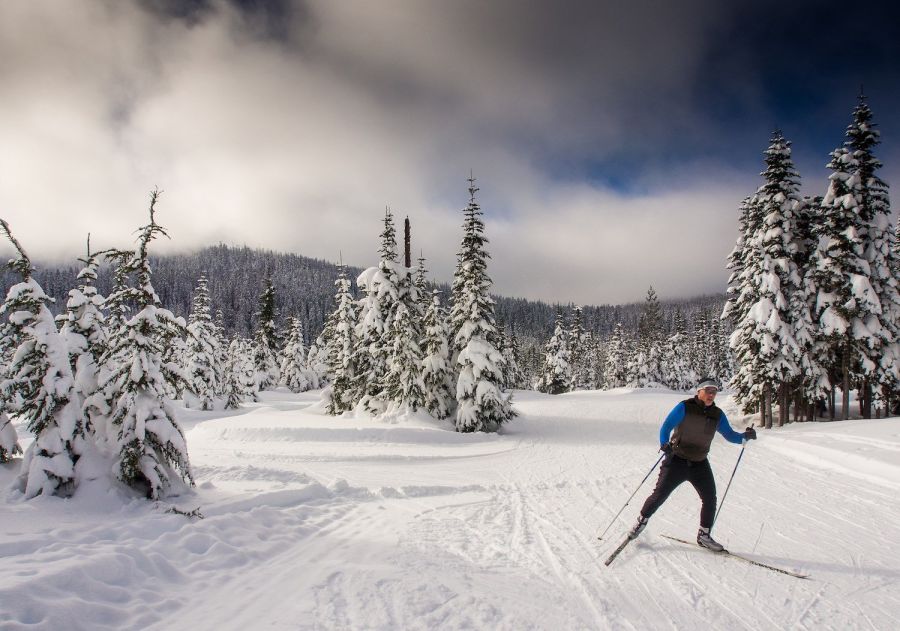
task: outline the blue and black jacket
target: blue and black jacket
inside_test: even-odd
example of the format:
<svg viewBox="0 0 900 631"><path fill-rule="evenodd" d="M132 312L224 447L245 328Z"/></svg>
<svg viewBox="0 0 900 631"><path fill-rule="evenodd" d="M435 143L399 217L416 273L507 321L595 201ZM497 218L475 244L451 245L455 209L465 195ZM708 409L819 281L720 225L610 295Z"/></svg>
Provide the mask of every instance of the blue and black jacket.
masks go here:
<svg viewBox="0 0 900 631"><path fill-rule="evenodd" d="M702 401L694 397L677 404L666 418L660 430L660 446L671 442L675 455L688 460L698 462L706 459L714 435L718 431L727 441L741 445L744 435L732 429L724 412L715 405L705 406Z"/></svg>

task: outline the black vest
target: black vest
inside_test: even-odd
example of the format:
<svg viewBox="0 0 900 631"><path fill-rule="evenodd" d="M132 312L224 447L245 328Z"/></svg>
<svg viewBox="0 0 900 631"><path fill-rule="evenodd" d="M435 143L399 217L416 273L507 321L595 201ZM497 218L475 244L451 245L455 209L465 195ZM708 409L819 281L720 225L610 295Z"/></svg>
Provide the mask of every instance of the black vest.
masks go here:
<svg viewBox="0 0 900 631"><path fill-rule="evenodd" d="M683 401L685 408L685 419L674 429L671 440L675 455L690 461L699 462L707 458L711 443L715 435L721 414L721 410L715 405L707 407L695 397Z"/></svg>

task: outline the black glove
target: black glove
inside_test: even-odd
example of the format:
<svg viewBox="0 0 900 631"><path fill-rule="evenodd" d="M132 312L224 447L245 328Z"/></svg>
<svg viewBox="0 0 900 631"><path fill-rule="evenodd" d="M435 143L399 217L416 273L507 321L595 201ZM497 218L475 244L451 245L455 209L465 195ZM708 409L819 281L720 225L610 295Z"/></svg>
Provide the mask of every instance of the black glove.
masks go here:
<svg viewBox="0 0 900 631"><path fill-rule="evenodd" d="M757 439L757 434L755 429L751 427L744 431L743 436L745 440L753 440Z"/></svg>
<svg viewBox="0 0 900 631"><path fill-rule="evenodd" d="M673 448L671 443L666 443L660 446L660 451L667 455L672 453Z"/></svg>

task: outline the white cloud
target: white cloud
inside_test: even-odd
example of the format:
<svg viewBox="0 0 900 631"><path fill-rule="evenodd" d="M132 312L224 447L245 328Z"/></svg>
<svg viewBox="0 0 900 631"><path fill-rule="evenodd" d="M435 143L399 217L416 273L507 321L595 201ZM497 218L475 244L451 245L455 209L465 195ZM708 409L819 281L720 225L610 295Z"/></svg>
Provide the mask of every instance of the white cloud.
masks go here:
<svg viewBox="0 0 900 631"><path fill-rule="evenodd" d="M415 250L422 249L436 278L448 281L454 265L470 167L479 179L493 258L490 270L499 293L552 300L594 303L640 300L651 283L667 297L724 289L723 261L734 240L738 202L755 182L737 178L721 165L687 163L682 174L644 172L638 197L550 176L586 156L602 160L626 148L647 154L674 130L713 135L692 112L690 97L680 88L696 74L703 36L716 16L716 2L697 12L661 5L658 20L644 20L644 8L576 7L568 18L518 3L315 2L295 14L284 39L261 38L228 3L219 2L196 23L162 19L129 2L64 3L37 1L0 3L0 77L5 89L0 108L0 210L34 257L70 257L81 252L88 231L96 247L125 246L145 219L148 193L155 185L164 190L158 217L174 239L160 249L188 249L220 241L276 249L363 266L374 261L384 206L412 219Z"/></svg>

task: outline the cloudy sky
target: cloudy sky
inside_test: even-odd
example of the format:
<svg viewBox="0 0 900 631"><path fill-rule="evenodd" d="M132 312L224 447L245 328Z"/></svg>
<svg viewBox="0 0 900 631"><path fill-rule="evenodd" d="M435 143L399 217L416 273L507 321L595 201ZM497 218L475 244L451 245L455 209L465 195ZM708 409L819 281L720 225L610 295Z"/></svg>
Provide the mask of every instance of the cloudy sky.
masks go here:
<svg viewBox="0 0 900 631"><path fill-rule="evenodd" d="M882 133L882 176L895 190L900 184L900 21L874 3L690 0L575 1L463 0L353 1L175 0L116 1L4 0L0 6L0 211L34 259L67 259L80 254L88 231L95 247L127 246L146 219L148 193L156 186L164 191L157 217L173 237L158 250L186 250L220 242L263 247L367 267L375 262L384 207L412 221L414 249L422 250L437 281L452 276L470 169L478 180L493 260L490 269L498 294L595 305L641 300L651 283L665 299L723 291L727 275L722 265L735 240L739 201L758 187L763 153L776 126L792 141L805 194L825 191L828 153L840 144L862 84Z"/></svg>

